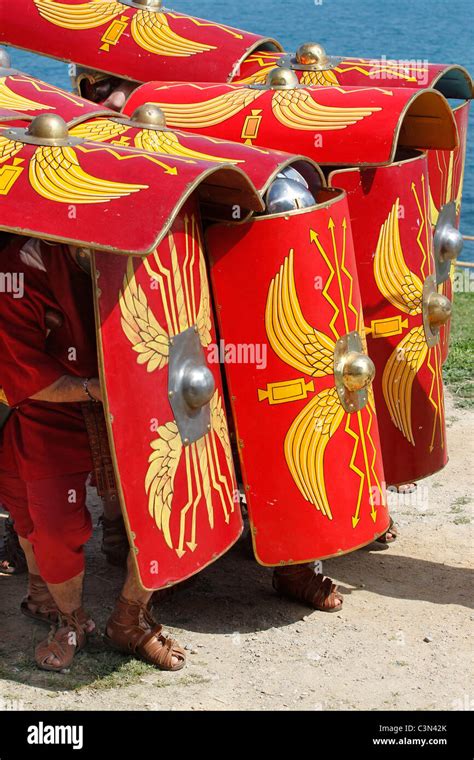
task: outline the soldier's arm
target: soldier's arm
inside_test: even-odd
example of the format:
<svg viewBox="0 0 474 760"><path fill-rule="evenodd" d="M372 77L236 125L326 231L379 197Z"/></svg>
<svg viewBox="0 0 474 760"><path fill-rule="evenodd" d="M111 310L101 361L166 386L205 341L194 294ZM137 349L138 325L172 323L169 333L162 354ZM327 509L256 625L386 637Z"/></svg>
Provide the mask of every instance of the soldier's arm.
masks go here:
<svg viewBox="0 0 474 760"><path fill-rule="evenodd" d="M81 402L91 400L84 385L85 378L80 378L67 375L63 375L47 387L31 396L32 400L56 403ZM87 388L91 396L98 401L102 401L100 385L98 378L91 378L87 384Z"/></svg>

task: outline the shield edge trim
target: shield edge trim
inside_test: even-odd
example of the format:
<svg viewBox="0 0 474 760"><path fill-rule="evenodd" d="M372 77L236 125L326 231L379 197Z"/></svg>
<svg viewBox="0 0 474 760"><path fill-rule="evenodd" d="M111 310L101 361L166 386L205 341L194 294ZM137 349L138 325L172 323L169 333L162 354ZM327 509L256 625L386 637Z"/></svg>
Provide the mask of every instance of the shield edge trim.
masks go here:
<svg viewBox="0 0 474 760"><path fill-rule="evenodd" d="M269 37L263 37L246 49L240 57L233 64L230 72L227 76L226 83L231 83L236 71L241 64L245 62L246 58L256 51L262 46L268 44L275 45L277 50L271 52L280 53L284 53L283 47L276 39ZM12 44L6 41L2 41L1 44L4 47L20 50L49 58L53 60L59 61L70 64L79 65L88 68L85 64L79 63L71 58L55 56L44 52L40 52L37 48L30 48ZM128 81L137 82L140 84L146 83L137 80L124 74L118 74L117 71L110 71L106 69L99 69L95 66L96 70L113 77L119 77Z"/></svg>
<svg viewBox="0 0 474 760"><path fill-rule="evenodd" d="M247 221L251 216L253 211L264 211L265 206L259 192L253 183L243 170L231 164L221 164L216 167L211 167L198 176L193 182L185 188L177 204L170 213L160 231L155 242L146 251L128 250L120 250L110 246L96 245L94 249L123 256L137 256L141 258L145 258L152 253L161 242L169 231L173 223L186 201L205 181L209 177L224 170L238 173L244 181L248 193L258 200L258 207L249 210L247 216L240 221ZM22 236L28 236L58 243L90 247L90 241L70 238L60 236L40 234L32 229L13 227L3 224L0 219L0 230ZM95 147L98 143L92 143Z"/></svg>

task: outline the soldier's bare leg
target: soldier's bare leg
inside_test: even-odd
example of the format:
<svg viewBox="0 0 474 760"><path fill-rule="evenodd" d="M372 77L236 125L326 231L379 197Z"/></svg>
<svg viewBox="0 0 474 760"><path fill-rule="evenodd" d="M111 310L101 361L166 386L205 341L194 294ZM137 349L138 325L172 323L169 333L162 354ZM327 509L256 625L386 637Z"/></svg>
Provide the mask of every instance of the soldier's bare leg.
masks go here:
<svg viewBox="0 0 474 760"><path fill-rule="evenodd" d="M31 542L24 538L19 537L19 542L25 554L26 559L29 573L36 575L40 575L40 573L35 557L33 549Z"/></svg>

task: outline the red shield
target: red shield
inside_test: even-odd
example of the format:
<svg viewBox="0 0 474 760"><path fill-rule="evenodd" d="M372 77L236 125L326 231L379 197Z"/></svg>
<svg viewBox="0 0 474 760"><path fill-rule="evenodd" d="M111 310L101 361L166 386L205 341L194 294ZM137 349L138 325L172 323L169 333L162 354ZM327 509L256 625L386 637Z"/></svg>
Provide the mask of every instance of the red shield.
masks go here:
<svg viewBox="0 0 474 760"><path fill-rule="evenodd" d="M331 184L345 189L348 194L369 351L378 370L374 385L386 478L389 484L399 484L418 480L440 470L447 461L440 341L433 341L427 320L427 283L434 287L434 265L429 207L427 159L425 154L390 166L372 170L349 169L333 172L330 176Z"/></svg>
<svg viewBox="0 0 474 760"><path fill-rule="evenodd" d="M195 331L204 347L216 343L201 235L199 210L195 199L186 202L171 230L153 255L144 260L96 253L96 298L99 329L102 378L107 393L106 410L115 466L119 479L124 513L141 583L147 589L154 590L178 582L195 573L220 556L238 539L242 526L218 364L209 365L213 372L216 389L210 404L211 431L188 446L180 434L169 397L169 379L172 341L188 330Z"/></svg>
<svg viewBox="0 0 474 760"><path fill-rule="evenodd" d="M438 150L429 151L430 204L431 220L435 226L440 209L447 203L455 200L458 225L461 211L462 197L466 156L468 124L469 117L470 101L466 101L455 108L453 112L459 135L459 145L454 151Z"/></svg>
<svg viewBox="0 0 474 760"><path fill-rule="evenodd" d="M204 81L228 81L248 54L261 46L268 46L277 50L282 48L274 40L208 21L163 9L141 7L131 2L112 1L106 2L75 0L17 0L13 9L3 11L0 32L0 44L8 44L143 83L151 79L187 80L191 77Z"/></svg>
<svg viewBox="0 0 474 760"><path fill-rule="evenodd" d="M131 150L68 138L62 146L51 147L24 143L25 132L9 126L0 130L0 194L3 198L0 228L47 239L77 243L114 252L147 253L160 241L187 197L203 183L207 202L216 218L227 217L229 203L239 203L244 218L251 208L261 210L262 203L254 187L239 167L168 156L154 155L138 150ZM145 219L146 223L135 225L135 219Z"/></svg>
<svg viewBox="0 0 474 760"><path fill-rule="evenodd" d="M341 403L335 379L335 356L340 339L360 327L361 308L346 199L339 193L324 192L319 196L320 206L308 211L267 217L235 227L218 225L208 229L208 248L211 260L211 276L221 330L221 346L231 398L256 556L260 564L269 565L298 563L348 552L372 541L387 529L388 515L384 499L384 482L375 411L371 401L349 414Z"/></svg>
<svg viewBox="0 0 474 760"><path fill-rule="evenodd" d="M264 82L270 71L277 66L283 66L294 70L302 84L318 86L400 88L418 89L429 88L436 89L448 98L457 98L468 99L472 97L472 80L465 68L457 65L436 64L418 60L411 61L379 59L334 57L328 56L327 65L305 66L301 64L293 53L264 52L256 50L249 55L231 81L235 83L247 84Z"/></svg>
<svg viewBox="0 0 474 760"><path fill-rule="evenodd" d="M441 207L454 200L456 207L457 224L459 228L461 211L465 168L470 100L456 107L453 111L459 134L459 147L453 151L436 150L428 152L428 158L430 185L430 208L432 225L436 225ZM440 340L443 364L446 360L449 352L450 323L441 328ZM454 295L451 277L442 283L439 291L452 300Z"/></svg>
<svg viewBox="0 0 474 760"><path fill-rule="evenodd" d="M124 109L129 115L140 105L146 102L154 103L164 110L168 127L189 130L207 135L305 155L321 163L336 165L380 165L393 161L398 147L411 148L442 148L450 150L457 146L457 130L449 105L443 96L433 91L421 91L404 89L304 87L289 89L267 89L228 85L174 84L150 82L133 91ZM431 129L426 129L427 119Z"/></svg>
<svg viewBox="0 0 474 760"><path fill-rule="evenodd" d="M115 115L114 112L89 102L77 96L22 72L14 70L0 70L0 109L7 109L28 114L30 118L44 113L59 113L66 122L72 123L83 118L87 114L96 116Z"/></svg>
<svg viewBox="0 0 474 760"><path fill-rule="evenodd" d="M184 160L194 160L210 162L217 164L226 163L239 167L253 183L262 196L277 174L290 165L301 171L312 185L325 185L323 172L313 161L305 157L282 152L205 136L179 130L146 128L142 126L135 126L133 121L121 118L95 118L76 125L70 131L72 135L90 140L133 147L167 155L179 156ZM204 201L207 193L202 189L201 195Z"/></svg>

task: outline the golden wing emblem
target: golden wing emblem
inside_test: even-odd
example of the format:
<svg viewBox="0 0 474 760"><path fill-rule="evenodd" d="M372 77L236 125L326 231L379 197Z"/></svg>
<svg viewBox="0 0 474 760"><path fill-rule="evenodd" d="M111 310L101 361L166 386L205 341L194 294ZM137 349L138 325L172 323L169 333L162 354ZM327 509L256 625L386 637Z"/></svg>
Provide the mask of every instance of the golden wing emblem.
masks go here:
<svg viewBox="0 0 474 760"><path fill-rule="evenodd" d="M300 79L300 83L307 86L338 86L339 82L337 76L334 71L330 70L324 71L303 71Z"/></svg>
<svg viewBox="0 0 474 760"><path fill-rule="evenodd" d="M105 142L114 138L126 132L129 128L128 126L108 119L96 119L95 121L77 125L69 130L70 134L75 137L86 140L91 140L97 142Z"/></svg>
<svg viewBox="0 0 474 760"><path fill-rule="evenodd" d="M216 162L224 162L237 164L242 162L234 159L219 157L199 152L180 144L178 136L169 131L162 131L143 129L136 136L134 141L135 147L152 152L158 152L164 154L199 160L204 160Z"/></svg>
<svg viewBox="0 0 474 760"><path fill-rule="evenodd" d="M165 14L144 10L138 10L132 19L131 32L134 39L140 47L160 56L177 57L186 57L216 49L215 46L207 45L183 38L171 29Z"/></svg>
<svg viewBox="0 0 474 760"><path fill-rule="evenodd" d="M132 257L128 259L127 272L124 278L123 289L119 297L119 303L122 316L121 321L123 331L137 354L137 364L146 364L149 373L162 368L167 364L169 355L169 336L156 319L149 305L145 294L141 286L136 281Z"/></svg>
<svg viewBox="0 0 474 760"><path fill-rule="evenodd" d="M51 106L46 106L41 103L35 102L16 93L6 84L6 77L0 77L0 108L2 108L14 111L31 111L40 110L45 111L54 108Z"/></svg>
<svg viewBox="0 0 474 760"><path fill-rule="evenodd" d="M201 243L199 244L199 267L201 287L201 299L196 322L202 345L206 347L211 343L212 336L211 335L212 324L211 317L211 309L209 288L208 284L206 266Z"/></svg>
<svg viewBox="0 0 474 760"><path fill-rule="evenodd" d="M303 316L296 291L294 275L294 253L293 248L281 266L279 272L271 282L267 298L265 317L266 329L269 341L276 354L287 364L304 373L314 377L322 377L331 373L333 368L335 344L329 337L310 326Z"/></svg>
<svg viewBox="0 0 474 760"><path fill-rule="evenodd" d="M414 273L410 271L405 261L401 244L399 226L399 199L398 197L387 219L381 227L374 260L374 273L378 288L388 301L398 309L410 315L420 314L422 310L423 285L419 277Z"/></svg>
<svg viewBox="0 0 474 760"><path fill-rule="evenodd" d="M294 480L304 498L319 509L328 518L333 519L326 492L324 468L324 457L327 444L339 427L344 417L345 412L340 402L335 387L321 392L307 404L292 424L286 436L284 445L285 457Z"/></svg>
<svg viewBox="0 0 474 760"><path fill-rule="evenodd" d="M309 91L295 89L286 91L275 92L272 103L273 114L284 125L292 129L307 130L316 130L323 131L344 129L370 116L375 112L382 110L378 107L370 107L344 108L322 105L316 102Z"/></svg>
<svg viewBox="0 0 474 760"><path fill-rule="evenodd" d="M0 135L0 163L8 160L14 156L21 151L23 147L23 143L18 142L10 140Z"/></svg>
<svg viewBox="0 0 474 760"><path fill-rule="evenodd" d="M149 186L117 182L106 180L90 175L82 169L74 149L67 147L42 147L37 149L30 163L29 172L30 183L35 191L44 198L57 202L71 204L87 204L102 203L128 196Z"/></svg>
<svg viewBox="0 0 474 760"><path fill-rule="evenodd" d="M223 448L227 462L232 469L233 461L226 416L219 393L216 391L211 400L210 405L212 429L218 437Z"/></svg>
<svg viewBox="0 0 474 760"><path fill-rule="evenodd" d="M169 548L173 548L173 542L170 529L170 522L174 492L174 481L181 457L182 451L182 444L176 422L169 422L158 429L159 438L151 443L153 451L149 458L149 465L145 482L145 487L148 498L149 513L153 517L158 528L163 534L166 543Z"/></svg>
<svg viewBox="0 0 474 760"><path fill-rule="evenodd" d="M125 12L126 9L124 5L114 0L93 0L89 2L72 5L57 2L54 0L34 0L40 14L44 19L57 26L75 30L82 30L91 29L106 24L120 14Z"/></svg>
<svg viewBox="0 0 474 760"><path fill-rule="evenodd" d="M382 387L385 400L393 422L408 441L415 445L412 429L411 413L412 393L413 383L426 358L428 350L423 325L412 329L402 340L392 354L385 367L382 379Z"/></svg>
<svg viewBox="0 0 474 760"><path fill-rule="evenodd" d="M206 101L197 103L167 103L153 102L165 113L166 121L169 126L188 128L204 128L219 124L233 117L263 94L264 90L236 89L224 93L221 95Z"/></svg>

